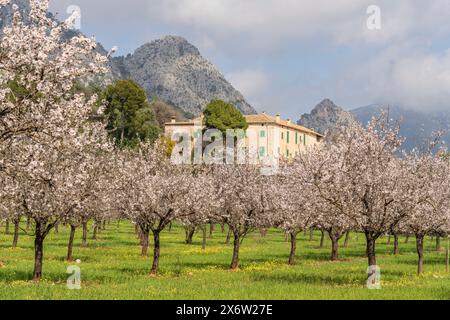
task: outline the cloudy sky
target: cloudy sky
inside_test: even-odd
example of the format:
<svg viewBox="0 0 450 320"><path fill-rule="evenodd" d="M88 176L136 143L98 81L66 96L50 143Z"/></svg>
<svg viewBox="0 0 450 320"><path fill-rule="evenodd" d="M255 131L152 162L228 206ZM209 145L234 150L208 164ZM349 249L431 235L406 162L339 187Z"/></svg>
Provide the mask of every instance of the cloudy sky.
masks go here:
<svg viewBox="0 0 450 320"><path fill-rule="evenodd" d="M107 48L117 45L123 55L131 52L144 43L168 35L179 35L196 45L205 57L217 66L230 82L246 96L247 100L259 111L282 114L297 120L300 114L309 111L325 97L348 109L375 103L397 105L423 111L450 108L450 1L446 0L338 0L112 0L52 0L51 7L53 12L57 12L60 19L67 17L67 10L72 4L81 8L81 31L88 35L93 35ZM367 12L370 5L377 5L381 11L381 29L369 29L366 21L373 22L373 11Z"/></svg>

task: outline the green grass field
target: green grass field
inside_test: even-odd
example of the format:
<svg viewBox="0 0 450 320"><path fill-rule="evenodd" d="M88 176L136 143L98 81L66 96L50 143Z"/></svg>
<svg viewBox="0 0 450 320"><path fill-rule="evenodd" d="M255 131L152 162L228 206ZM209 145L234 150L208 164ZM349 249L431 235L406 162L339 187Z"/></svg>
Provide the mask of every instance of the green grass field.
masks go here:
<svg viewBox="0 0 450 320"><path fill-rule="evenodd" d="M445 272L445 254L434 252L434 242L429 239L426 243L425 275L416 277L416 256L413 238L407 245L401 238L401 256L391 256L392 246L387 246L385 238L378 241L377 255L382 274L382 290L370 290L365 287L367 263L364 254L364 235L353 233L349 248L341 249L341 262L329 262L329 239L324 250L319 249L319 234L311 241L302 234L298 243L298 264L292 267L287 265L289 246L280 230L271 230L264 239L258 233L250 234L243 244L240 257L240 271L228 271L233 246L224 244L226 236L217 227L213 239L208 239L207 250L201 250L201 237L197 234L193 245L184 245L184 228L174 226L171 232L165 231L162 237L162 252L159 275L155 277L149 275L152 258L140 258L140 249L132 225L122 221L119 229L115 223L108 226L106 231L100 233L97 241L90 240L88 248L80 248L81 229L77 231L77 237L74 249L74 259L81 259L82 290L67 290L66 285L66 269L70 264L65 261L68 230L62 227L57 235L53 231L46 240L44 255L44 279L39 285L29 281L33 266L33 239L21 233L18 248L11 249L12 235L5 235L2 227L0 235L0 299L216 299L450 299L450 275Z"/></svg>

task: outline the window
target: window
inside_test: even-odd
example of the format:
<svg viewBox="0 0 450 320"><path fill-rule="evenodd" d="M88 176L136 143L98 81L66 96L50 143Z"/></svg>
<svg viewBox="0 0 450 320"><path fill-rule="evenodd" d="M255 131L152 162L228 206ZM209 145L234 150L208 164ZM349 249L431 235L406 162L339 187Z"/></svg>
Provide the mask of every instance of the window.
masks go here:
<svg viewBox="0 0 450 320"><path fill-rule="evenodd" d="M307 142L306 144L306 134L304 134L303 141L303 142L306 147Z"/></svg>
<svg viewBox="0 0 450 320"><path fill-rule="evenodd" d="M281 138L283 141L284 137L284 132L282 132L281 134Z"/></svg>
<svg viewBox="0 0 450 320"><path fill-rule="evenodd" d="M290 141L290 133L288 130L286 134L287 136L287 143L291 142Z"/></svg>
<svg viewBox="0 0 450 320"><path fill-rule="evenodd" d="M260 136L261 138L265 138L266 136L266 132L267 131L264 130L260 131Z"/></svg>
<svg viewBox="0 0 450 320"><path fill-rule="evenodd" d="M295 144L298 144L298 132L296 132L295 135Z"/></svg>
<svg viewBox="0 0 450 320"><path fill-rule="evenodd" d="M265 147L260 147L259 149L259 153L260 157L264 157L266 154Z"/></svg>
<svg viewBox="0 0 450 320"><path fill-rule="evenodd" d="M289 157L289 149L287 149L286 152L286 156Z"/></svg>

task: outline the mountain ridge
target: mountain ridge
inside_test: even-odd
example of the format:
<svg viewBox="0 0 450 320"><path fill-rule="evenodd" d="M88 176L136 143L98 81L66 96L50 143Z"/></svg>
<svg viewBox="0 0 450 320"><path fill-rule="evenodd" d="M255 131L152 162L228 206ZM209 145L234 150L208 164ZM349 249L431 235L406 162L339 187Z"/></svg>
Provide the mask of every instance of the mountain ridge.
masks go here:
<svg viewBox="0 0 450 320"><path fill-rule="evenodd" d="M158 99L170 104L186 113L195 116L201 113L208 103L212 100L219 99L234 105L245 114L252 114L256 113L255 109L248 103L242 94L231 85L215 66L202 56L199 50L185 39L177 36L167 36L144 44L135 50L135 52L124 57L111 58L109 64L109 72L101 79L96 80L103 84L114 80L125 79L132 79L145 89L149 98L157 97ZM12 5L10 4L0 10L0 36L2 29L12 21L13 15ZM19 8L25 21L30 9L29 0L12 0ZM67 32L65 37L69 38L83 33L75 30ZM97 51L105 55L109 52L99 42ZM48 13L55 19L53 15Z"/></svg>
<svg viewBox="0 0 450 320"><path fill-rule="evenodd" d="M155 96L185 111L194 115L200 114L205 106L212 100L219 99L234 105L245 114L252 114L256 112L246 101L242 94L231 85L213 64L205 59L197 48L182 37L176 36L167 36L147 43L136 49L134 53L123 57L113 58L113 70L120 79L128 78L134 80L145 89L149 97Z"/></svg>
<svg viewBox="0 0 450 320"><path fill-rule="evenodd" d="M336 105L330 99L326 99L321 102L308 114L303 114L298 122L298 124L314 129L323 134L337 123L337 118L343 124L351 118L355 119L363 125L367 125L370 120L375 116L379 115L383 110L388 113L389 118L400 123L400 135L406 139L403 145L403 149L410 151L423 145L433 134L439 130L445 130L446 134L443 137L443 141L448 144L450 140L450 111L432 112L422 112L396 106L393 106L388 108L381 105L375 104L357 108L347 111L343 108Z"/></svg>

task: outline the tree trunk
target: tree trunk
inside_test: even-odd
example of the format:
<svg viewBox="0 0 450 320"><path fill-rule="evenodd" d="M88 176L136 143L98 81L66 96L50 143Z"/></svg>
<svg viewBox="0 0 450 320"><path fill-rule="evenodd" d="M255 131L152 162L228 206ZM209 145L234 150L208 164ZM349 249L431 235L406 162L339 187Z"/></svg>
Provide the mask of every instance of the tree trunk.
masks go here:
<svg viewBox="0 0 450 320"><path fill-rule="evenodd" d="M210 223L209 236L210 239L214 238L213 237L214 227L214 223Z"/></svg>
<svg viewBox="0 0 450 320"><path fill-rule="evenodd" d="M320 248L323 249L324 247L325 235L325 231L323 230L321 230L321 235L320 244Z"/></svg>
<svg viewBox="0 0 450 320"><path fill-rule="evenodd" d="M331 243L332 241L332 246L331 261L337 261L339 257L338 251L339 249L339 240L337 237L333 236L330 235Z"/></svg>
<svg viewBox="0 0 450 320"><path fill-rule="evenodd" d="M347 232L345 238L344 243L344 247L347 248L349 247L350 233L351 232Z"/></svg>
<svg viewBox="0 0 450 320"><path fill-rule="evenodd" d="M156 275L158 270L160 253L160 230L155 230L154 232L153 230L154 242L154 250L152 267L151 272L152 275Z"/></svg>
<svg viewBox="0 0 450 320"><path fill-rule="evenodd" d="M36 225L35 240L34 244L35 252L35 256L33 276L32 280L36 282L40 281L42 276L43 258L43 244L45 236L44 233L44 228L45 226L40 221L36 221Z"/></svg>
<svg viewBox="0 0 450 320"><path fill-rule="evenodd" d="M438 254L441 250L441 240L440 236L437 236L436 239L436 252L438 252Z"/></svg>
<svg viewBox="0 0 450 320"><path fill-rule="evenodd" d="M224 224L221 224L221 233L224 233L225 228Z"/></svg>
<svg viewBox="0 0 450 320"><path fill-rule="evenodd" d="M17 247L18 242L19 234L20 218L16 219L15 218L14 225L14 235L12 247L15 248Z"/></svg>
<svg viewBox="0 0 450 320"><path fill-rule="evenodd" d="M312 227L310 230L309 241L313 241L314 231L314 230Z"/></svg>
<svg viewBox="0 0 450 320"><path fill-rule="evenodd" d="M423 272L424 271L423 266L423 244L424 236L422 235L416 235L416 247L418 255L418 272L417 270L418 275L421 275Z"/></svg>
<svg viewBox="0 0 450 320"><path fill-rule="evenodd" d="M394 255L398 255L399 253L399 238L398 234L394 234Z"/></svg>
<svg viewBox="0 0 450 320"><path fill-rule="evenodd" d="M265 238L267 235L267 230L268 232L267 228L260 228L260 234L262 238Z"/></svg>
<svg viewBox="0 0 450 320"><path fill-rule="evenodd" d="M450 260L449 262L450 257L449 246L449 241L450 241L447 237L446 255L446 271L448 274L449 270L449 266ZM448 235L447 236L448 238Z"/></svg>
<svg viewBox="0 0 450 320"><path fill-rule="evenodd" d="M409 240L409 237L411 236L407 235L405 239L405 244L408 244Z"/></svg>
<svg viewBox="0 0 450 320"><path fill-rule="evenodd" d="M231 232L232 232L230 227L228 227L228 231L226 240L226 244L230 244L231 236Z"/></svg>
<svg viewBox="0 0 450 320"><path fill-rule="evenodd" d="M367 247L366 251L368 259L368 265L371 266L375 266L377 265L376 260L376 239L370 233L366 233L366 243Z"/></svg>
<svg viewBox="0 0 450 320"><path fill-rule="evenodd" d="M87 247L88 243L87 245L88 230L87 221L86 221L82 223L82 230L83 228L82 237L82 247Z"/></svg>
<svg viewBox="0 0 450 320"><path fill-rule="evenodd" d="M391 243L391 236L389 233L387 241L387 245L390 245Z"/></svg>
<svg viewBox="0 0 450 320"><path fill-rule="evenodd" d="M296 252L297 238L297 234L296 232L292 232L290 233L291 249L289 259L289 265L295 265L296 263Z"/></svg>
<svg viewBox="0 0 450 320"><path fill-rule="evenodd" d="M73 261L73 246L76 229L76 226L72 225L70 225L70 233L68 245L67 261Z"/></svg>
<svg viewBox="0 0 450 320"><path fill-rule="evenodd" d="M237 230L233 230L234 238L234 243L232 261L230 267L230 269L235 270L239 267L239 258L240 240L240 235L238 231Z"/></svg>
<svg viewBox="0 0 450 320"><path fill-rule="evenodd" d="M185 241L186 244L191 245L193 242L193 237L195 233L195 227L189 226L187 227L185 227L185 232L186 236Z"/></svg>
<svg viewBox="0 0 450 320"><path fill-rule="evenodd" d="M148 252L149 242L149 230L141 230L142 246L141 255L142 257L146 257Z"/></svg>
<svg viewBox="0 0 450 320"><path fill-rule="evenodd" d="M203 239L202 242L202 250L205 250L206 249L207 233L207 227L205 224L202 228Z"/></svg>
<svg viewBox="0 0 450 320"><path fill-rule="evenodd" d="M27 217L26 227L26 231L28 232L31 226L31 221L30 217Z"/></svg>
<svg viewBox="0 0 450 320"><path fill-rule="evenodd" d="M97 240L98 224L98 223L96 220L94 223L94 227L93 231L92 240Z"/></svg>
<svg viewBox="0 0 450 320"><path fill-rule="evenodd" d="M7 218L5 226L5 234L8 235L9 235L9 221Z"/></svg>

